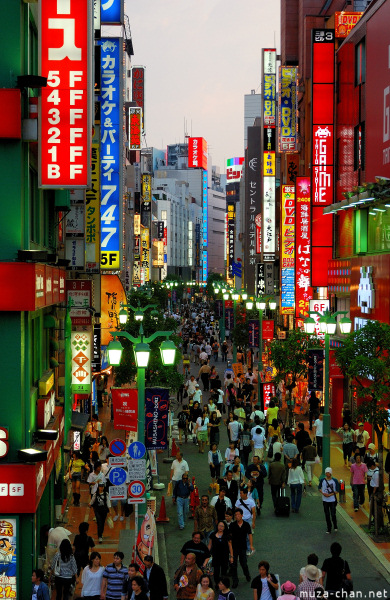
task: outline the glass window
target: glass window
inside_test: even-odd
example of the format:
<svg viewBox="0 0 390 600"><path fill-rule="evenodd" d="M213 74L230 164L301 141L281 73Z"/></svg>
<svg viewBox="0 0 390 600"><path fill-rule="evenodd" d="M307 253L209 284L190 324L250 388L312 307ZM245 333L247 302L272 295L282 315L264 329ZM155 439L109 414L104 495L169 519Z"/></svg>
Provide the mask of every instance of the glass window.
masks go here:
<svg viewBox="0 0 390 600"><path fill-rule="evenodd" d="M363 38L360 43L356 45L355 50L355 85L359 85L365 82L366 72L366 57L365 38Z"/></svg>
<svg viewBox="0 0 390 600"><path fill-rule="evenodd" d="M369 208L368 219L368 253L379 252L390 252L390 208L383 205L375 207L377 209Z"/></svg>

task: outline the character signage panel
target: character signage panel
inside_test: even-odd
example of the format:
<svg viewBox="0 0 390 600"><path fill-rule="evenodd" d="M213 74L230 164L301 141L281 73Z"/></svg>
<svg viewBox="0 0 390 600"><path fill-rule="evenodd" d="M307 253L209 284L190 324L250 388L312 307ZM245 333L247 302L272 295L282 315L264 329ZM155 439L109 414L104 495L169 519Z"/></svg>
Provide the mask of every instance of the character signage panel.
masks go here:
<svg viewBox="0 0 390 600"><path fill-rule="evenodd" d="M145 73L144 67L136 66L132 68L132 99L136 104L136 106L142 108L142 129L146 128L145 127L144 100Z"/></svg>
<svg viewBox="0 0 390 600"><path fill-rule="evenodd" d="M147 388L145 391L145 443L147 450L160 449L166 449L168 442L168 425L169 403L169 389L165 388Z"/></svg>
<svg viewBox="0 0 390 600"><path fill-rule="evenodd" d="M310 197L311 183L309 177L296 177L296 260L295 283L296 309L295 314L296 318L309 316L309 302L313 296L313 292L310 284L311 280L311 210Z"/></svg>
<svg viewBox="0 0 390 600"><path fill-rule="evenodd" d="M298 71L296 67L281 66L279 70L279 152L292 153L297 152L297 145L298 141L297 137L298 131L297 111L298 107L297 102L297 85Z"/></svg>
<svg viewBox="0 0 390 600"><path fill-rule="evenodd" d="M190 137L188 140L188 168L201 168L207 171L207 143L205 139L200 137Z"/></svg>
<svg viewBox="0 0 390 600"><path fill-rule="evenodd" d="M91 332L77 331L73 331L71 334L72 358L72 393L90 393L91 385Z"/></svg>
<svg viewBox="0 0 390 600"><path fill-rule="evenodd" d="M293 314L295 303L295 207L295 190L294 186L282 185L281 227L281 314Z"/></svg>
<svg viewBox="0 0 390 600"><path fill-rule="evenodd" d="M129 130L130 150L136 150L141 149L141 141L142 119L142 109L139 107L130 107L129 112Z"/></svg>

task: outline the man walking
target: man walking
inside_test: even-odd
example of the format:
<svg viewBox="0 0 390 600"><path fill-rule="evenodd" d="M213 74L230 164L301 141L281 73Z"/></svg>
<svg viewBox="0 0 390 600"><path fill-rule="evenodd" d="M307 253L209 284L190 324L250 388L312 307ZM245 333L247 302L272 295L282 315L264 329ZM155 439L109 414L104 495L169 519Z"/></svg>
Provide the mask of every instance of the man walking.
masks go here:
<svg viewBox="0 0 390 600"><path fill-rule="evenodd" d="M259 498L260 510L261 510L263 502L264 494L264 481L267 475L267 471L265 466L261 463L260 458L256 455L254 455L251 464L246 468L245 476L249 479L253 479L255 482L255 486L258 493ZM260 514L260 511L257 513Z"/></svg>
<svg viewBox="0 0 390 600"><path fill-rule="evenodd" d="M317 448L317 452L319 457L322 458L323 442L323 415L321 412L319 416L315 421L314 424L316 440Z"/></svg>
<svg viewBox="0 0 390 600"><path fill-rule="evenodd" d="M337 484L336 480L332 478L332 468L328 466L325 470L325 478L320 479L319 489L323 497L323 506L327 525L327 529L326 533L331 534L332 525L331 520L333 521L334 530L336 533L338 529L336 513L337 497Z"/></svg>
<svg viewBox="0 0 390 600"><path fill-rule="evenodd" d="M252 532L255 528L256 514L256 506L255 502L252 498L248 498L248 488L243 486L240 490L240 497L236 503L236 508L240 508L243 512L243 520L249 524ZM253 553L250 547L251 545L248 537L247 544L247 553L249 557Z"/></svg>
<svg viewBox="0 0 390 600"><path fill-rule="evenodd" d="M176 572L174 578L174 587L177 599L194 600L196 593L198 584L202 575L202 571L198 567L195 560L195 555L192 553L188 553L185 558L185 562Z"/></svg>
<svg viewBox="0 0 390 600"><path fill-rule="evenodd" d="M192 539L186 542L182 547L180 551L181 555L180 566L184 563L186 555L192 552L195 556L196 563L199 568L204 567L207 563L210 557L210 552L205 544L201 540L203 535L199 532L195 531L192 535Z"/></svg>
<svg viewBox="0 0 390 600"><path fill-rule="evenodd" d="M218 480L218 484L226 489L226 496L231 502L233 508L236 503L238 495L238 484L236 480L233 480L233 473L230 469L226 473L224 478Z"/></svg>
<svg viewBox="0 0 390 600"><path fill-rule="evenodd" d="M370 438L370 434L364 429L364 423L359 421L358 425L358 429L354 431L356 445L359 450L361 456L363 460L366 453L366 449L368 442Z"/></svg>
<svg viewBox="0 0 390 600"><path fill-rule="evenodd" d="M177 481L174 488L173 493L173 502L177 507L179 529L183 531L188 515L189 511L189 507L190 495L194 489L193 485L189 483L188 474L183 474L181 481Z"/></svg>
<svg viewBox="0 0 390 600"><path fill-rule="evenodd" d="M210 502L210 506L214 507L216 511L217 515L217 522L224 521L227 508L232 509L232 504L230 500L226 495L226 490L224 487L220 487L219 494L213 497Z"/></svg>
<svg viewBox="0 0 390 600"><path fill-rule="evenodd" d="M281 461L282 456L280 452L276 453L275 452L274 461L269 464L269 473L268 480L271 487L271 494L274 506L277 498L280 492L281 488L285 486L286 480L286 469L284 465Z"/></svg>
<svg viewBox="0 0 390 600"><path fill-rule="evenodd" d="M353 494L353 498L354 510L356 513L359 509L359 505L364 505L365 495L365 488L367 480L367 473L368 469L366 464L362 462L362 458L360 454L355 454L355 463L351 465L350 470L351 474L350 483L352 490Z"/></svg>
<svg viewBox="0 0 390 600"><path fill-rule="evenodd" d="M105 567L103 574L101 588L101 592L100 596L101 600L121 600L123 584L124 584L128 571L122 562L125 555L120 551L114 552L113 562Z"/></svg>
<svg viewBox="0 0 390 600"><path fill-rule="evenodd" d="M183 458L182 454L179 450L176 454L176 459L172 462L170 474L170 478L172 482L173 488L177 482L181 481L184 474L188 476L189 468L188 463Z"/></svg>
<svg viewBox="0 0 390 600"><path fill-rule="evenodd" d="M203 495L201 498L201 505L196 508L194 515L194 531L200 531L203 536L203 540L205 544L208 544L209 538L214 529L217 524L217 514L215 508L209 505L209 499L207 495Z"/></svg>
<svg viewBox="0 0 390 600"><path fill-rule="evenodd" d="M250 549L252 554L254 552L252 531L250 525L243 520L243 510L240 508L235 508L235 521L229 526L229 533L231 537L233 553L233 562L231 568L233 583L232 588L237 588L239 580L237 571L238 561L239 560L242 569L248 583L251 579L247 563L246 546L247 548L247 537L249 537Z"/></svg>
<svg viewBox="0 0 390 600"><path fill-rule="evenodd" d="M148 584L149 591L150 595L150 600L168 600L168 594L166 578L164 571L161 566L155 563L151 555L146 555L144 558L145 569L144 573L144 577Z"/></svg>

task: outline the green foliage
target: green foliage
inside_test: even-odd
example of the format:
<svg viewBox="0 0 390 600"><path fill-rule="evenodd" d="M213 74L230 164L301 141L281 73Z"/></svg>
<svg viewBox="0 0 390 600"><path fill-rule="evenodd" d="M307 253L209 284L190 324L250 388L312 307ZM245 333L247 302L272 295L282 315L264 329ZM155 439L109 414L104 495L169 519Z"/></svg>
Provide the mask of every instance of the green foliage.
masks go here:
<svg viewBox="0 0 390 600"><path fill-rule="evenodd" d="M249 318L258 318L258 311L245 311L244 307L240 305L236 305L236 325L232 330L230 335L232 340L236 347L240 347L245 350L249 345ZM248 316L253 313L256 315L251 317Z"/></svg>
<svg viewBox="0 0 390 600"><path fill-rule="evenodd" d="M223 275L219 273L212 273L212 272L208 274L206 292L209 297L213 297L215 295L214 292L214 284L217 284L226 285L226 281L224 279Z"/></svg>
<svg viewBox="0 0 390 600"><path fill-rule="evenodd" d="M272 340L270 347L270 358L276 369L277 369L276 382L284 381L287 388L293 388L297 379L301 376L306 377L308 372L308 360L309 356L308 352L310 348L318 347L319 345L317 337L310 335L299 329L289 332L288 337L284 340Z"/></svg>

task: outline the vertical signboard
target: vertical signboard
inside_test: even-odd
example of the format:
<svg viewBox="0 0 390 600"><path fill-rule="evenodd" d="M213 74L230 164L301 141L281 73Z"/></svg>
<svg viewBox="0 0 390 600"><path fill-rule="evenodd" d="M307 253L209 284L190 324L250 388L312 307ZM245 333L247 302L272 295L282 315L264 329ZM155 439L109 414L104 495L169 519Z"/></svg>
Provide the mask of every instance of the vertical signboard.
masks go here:
<svg viewBox="0 0 390 600"><path fill-rule="evenodd" d="M79 331L73 331L71 335L72 361L71 363L72 367L72 393L90 393L91 389L91 332Z"/></svg>
<svg viewBox="0 0 390 600"><path fill-rule="evenodd" d="M264 296L265 292L265 275L264 264L262 263L257 263L256 266L256 281L255 294L258 298Z"/></svg>
<svg viewBox="0 0 390 600"><path fill-rule="evenodd" d="M335 31L330 29L312 29L312 163L311 171L312 233L312 261L311 284L315 287L327 286L327 270L328 262L332 257L332 215L323 215L323 207L330 205L333 201L333 175L334 97L335 75Z"/></svg>
<svg viewBox="0 0 390 600"><path fill-rule="evenodd" d="M101 38L101 180L101 268L115 270L120 268L121 231L120 226L121 217L120 212L120 202L122 195L122 179L121 175L122 155L122 135L123 125L121 88L122 84L122 38Z"/></svg>
<svg viewBox="0 0 390 600"><path fill-rule="evenodd" d="M275 261L276 243L276 231L275 227L276 223L275 206L276 206L275 185L275 177L263 177L263 220L264 224L263 237L263 255L264 261Z"/></svg>
<svg viewBox="0 0 390 600"><path fill-rule="evenodd" d="M132 71L132 99L136 104L136 106L142 108L142 129L146 128L145 127L144 100L145 76L145 71L144 67L133 66Z"/></svg>
<svg viewBox="0 0 390 600"><path fill-rule="evenodd" d="M239 182L241 179L244 160L244 157L235 157L233 158L227 159L226 175L226 179L227 183Z"/></svg>
<svg viewBox="0 0 390 600"><path fill-rule="evenodd" d="M148 228L150 231L151 225L151 204L152 200L151 185L151 174L142 174L142 190L141 213L141 225Z"/></svg>
<svg viewBox="0 0 390 600"><path fill-rule="evenodd" d="M129 112L129 133L128 137L130 150L141 150L141 141L142 119L142 109L139 107L130 107Z"/></svg>
<svg viewBox="0 0 390 600"><path fill-rule="evenodd" d="M208 271L208 252L207 250L203 250L202 270L202 279L205 283L207 281Z"/></svg>
<svg viewBox="0 0 390 600"><path fill-rule="evenodd" d="M276 49L263 49L263 60L262 64L263 68L263 109L262 113L264 126L268 126L276 127Z"/></svg>
<svg viewBox="0 0 390 600"><path fill-rule="evenodd" d="M39 97L39 187L60 188L86 188L90 183L90 161L92 118L92 107L91 90L93 90L92 74L93 30L93 3L89 0L80 0L76 2L53 0L41 0L39 4L40 13L39 40L40 75L47 78L47 86L42 88Z"/></svg>
<svg viewBox="0 0 390 600"><path fill-rule="evenodd" d="M286 153L292 153L297 152L297 148L298 138L297 140L298 128L297 111L298 107L297 102L297 84L298 72L297 67L281 66L279 70L279 107L278 120L279 124L278 133L278 140L279 152Z"/></svg>
<svg viewBox="0 0 390 600"><path fill-rule="evenodd" d="M256 252L256 217L261 211L261 127L248 127L248 137L247 160L245 164L246 173L245 178L245 196L246 200L244 252L245 260L244 266L246 286L249 294L254 293L255 283L255 265L260 258Z"/></svg>
<svg viewBox="0 0 390 600"><path fill-rule="evenodd" d="M228 203L227 206L228 232L227 260L227 275L229 279L233 279L232 272L232 267L234 260L235 256L234 252L235 248L235 217L236 219L235 206L237 206L233 203Z"/></svg>
<svg viewBox="0 0 390 600"><path fill-rule="evenodd" d="M149 251L150 244L150 240L149 229L141 225L141 237L140 235L141 241L141 283L149 282L150 276L149 269L150 267L150 249Z"/></svg>
<svg viewBox="0 0 390 600"><path fill-rule="evenodd" d="M0 581L1 593L0 597L7 598L18 598L17 593L18 586L17 584L18 562L17 529L17 519L9 518L2 518L0 522L1 555L1 572ZM23 484L2 484L2 494L6 495L23 496L24 492ZM20 475L14 476L14 480L21 476Z"/></svg>
<svg viewBox="0 0 390 600"><path fill-rule="evenodd" d="M282 185L281 216L281 242L280 253L281 275L281 314L294 314L295 298L294 290L295 286L295 201L294 186Z"/></svg>
<svg viewBox="0 0 390 600"><path fill-rule="evenodd" d="M208 172L205 170L203 170L202 177L202 207L203 229L203 245L206 246L208 245Z"/></svg>
<svg viewBox="0 0 390 600"><path fill-rule="evenodd" d="M207 143L205 139L200 137L190 137L188 140L188 168L201 168L205 170L209 169L208 168L207 161Z"/></svg>
<svg viewBox="0 0 390 600"><path fill-rule="evenodd" d="M91 273L99 273L100 239L100 137L100 126L95 124L94 131L94 135L92 143L91 162L91 186L86 192L86 228L85 232L86 250L86 272Z"/></svg>
<svg viewBox="0 0 390 600"><path fill-rule="evenodd" d="M196 223L195 228L195 267L198 268L201 266L200 245L200 223Z"/></svg>
<svg viewBox="0 0 390 600"><path fill-rule="evenodd" d="M311 280L311 197L310 193L311 187L310 177L296 177L296 259L295 282L295 289L296 301L295 306L296 310L295 314L296 318L306 317L309 316L309 303L313 296L312 289L310 284Z"/></svg>
<svg viewBox="0 0 390 600"><path fill-rule="evenodd" d="M262 74L263 96L262 131L263 137L263 210L262 214L263 234L263 261L275 261L276 243L276 226L275 209L276 201L275 192L276 164L275 156L276 146L276 49L263 49L262 54Z"/></svg>
<svg viewBox="0 0 390 600"><path fill-rule="evenodd" d="M115 25L123 24L123 9L124 5L123 0L101 0L101 14L100 18L101 20L101 24L106 24Z"/></svg>
<svg viewBox="0 0 390 600"><path fill-rule="evenodd" d="M145 445L148 450L155 449L166 449L168 441L168 427L169 405L169 389L165 388L147 388L145 391Z"/></svg>

